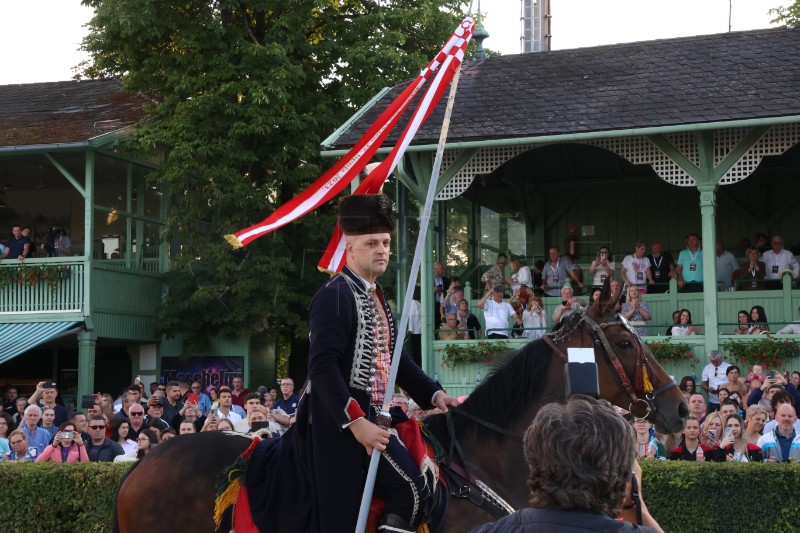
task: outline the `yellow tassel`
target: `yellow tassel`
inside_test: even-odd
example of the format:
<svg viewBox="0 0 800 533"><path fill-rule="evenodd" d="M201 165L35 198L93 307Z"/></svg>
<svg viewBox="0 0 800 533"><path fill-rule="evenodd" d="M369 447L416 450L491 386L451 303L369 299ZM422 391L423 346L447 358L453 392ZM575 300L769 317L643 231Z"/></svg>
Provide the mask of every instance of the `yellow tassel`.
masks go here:
<svg viewBox="0 0 800 533"><path fill-rule="evenodd" d="M243 245L239 240L234 234L228 234L224 236L225 239L234 249L238 249L243 247Z"/></svg>
<svg viewBox="0 0 800 533"><path fill-rule="evenodd" d="M239 479L237 478L230 482L230 483L223 493L218 496L215 501L214 514L214 519L216 526L215 530L219 530L223 515L227 509L235 504L236 502L240 485Z"/></svg>
<svg viewBox="0 0 800 533"><path fill-rule="evenodd" d="M429 527L428 526L426 522L423 522L419 524L417 529L417 533L430 533Z"/></svg>
<svg viewBox="0 0 800 533"><path fill-rule="evenodd" d="M653 391L653 386L649 378L647 367L643 365L642 371L643 375L643 388L645 393L649 393Z"/></svg>

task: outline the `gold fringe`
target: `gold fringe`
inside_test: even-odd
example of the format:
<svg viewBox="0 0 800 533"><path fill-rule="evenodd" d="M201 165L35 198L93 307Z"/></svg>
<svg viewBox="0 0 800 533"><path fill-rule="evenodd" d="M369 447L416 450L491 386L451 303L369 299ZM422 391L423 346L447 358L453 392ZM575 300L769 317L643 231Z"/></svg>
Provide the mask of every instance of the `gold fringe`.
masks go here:
<svg viewBox="0 0 800 533"><path fill-rule="evenodd" d="M419 524L417 529L417 533L430 533L430 530L426 522L423 522Z"/></svg>
<svg viewBox="0 0 800 533"><path fill-rule="evenodd" d="M234 234L226 234L228 235L224 235L225 240L235 249L238 249L243 247L243 245L239 240Z"/></svg>
<svg viewBox="0 0 800 533"><path fill-rule="evenodd" d="M234 505L236 502L240 486L240 482L239 479L234 479L229 484L225 491L216 498L214 509L214 519L217 531L220 528L223 515L227 509Z"/></svg>
<svg viewBox="0 0 800 533"><path fill-rule="evenodd" d="M645 393L651 393L654 389L649 377L647 367L643 366L642 370L643 380L643 389Z"/></svg>
<svg viewBox="0 0 800 533"><path fill-rule="evenodd" d="M327 273L328 275L332 277L338 273L336 272L334 272L327 269L323 267L319 266L318 265L318 270L323 273Z"/></svg>

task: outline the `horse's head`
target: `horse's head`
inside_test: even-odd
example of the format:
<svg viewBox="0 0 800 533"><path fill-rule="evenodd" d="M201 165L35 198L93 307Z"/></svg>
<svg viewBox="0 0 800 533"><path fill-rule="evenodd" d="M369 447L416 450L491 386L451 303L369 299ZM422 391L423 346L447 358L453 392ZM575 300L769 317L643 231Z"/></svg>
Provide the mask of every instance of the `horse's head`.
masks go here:
<svg viewBox="0 0 800 533"><path fill-rule="evenodd" d="M632 412L635 416L649 419L661 433L675 433L681 431L689 412L683 394L624 318L613 311L617 301L613 301L607 281L598 299L591 304L588 310L569 316L561 327L561 351L570 346L594 347L602 397L616 405Z"/></svg>

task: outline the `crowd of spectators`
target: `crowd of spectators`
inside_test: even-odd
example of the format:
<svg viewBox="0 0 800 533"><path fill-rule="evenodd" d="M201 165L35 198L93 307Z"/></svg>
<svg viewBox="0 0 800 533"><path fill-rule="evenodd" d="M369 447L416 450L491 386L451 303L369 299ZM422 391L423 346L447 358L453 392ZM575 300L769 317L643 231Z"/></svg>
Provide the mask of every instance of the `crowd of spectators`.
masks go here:
<svg viewBox="0 0 800 533"><path fill-rule="evenodd" d="M540 337L548 328L542 297L560 297L561 305L555 303L551 319L553 325L586 302L580 298L587 289L589 304L597 297L600 286L610 278L613 298L618 302L615 310L624 314L640 335L648 335L647 323L652 318L648 304L640 296L646 293L663 293L669 289L671 279L675 279L680 292L699 292L703 290L704 272L701 239L696 233L685 236L685 247L676 258L657 241L652 243L648 255L646 241L636 241L633 251L617 264L609 246L600 246L588 269L590 283L584 285L583 272L570 255L563 256L557 247L549 248L547 261L537 261L532 269L525 265L521 258L499 254L495 263L480 277L486 291L476 306L483 311L485 331L481 331L480 322L470 312L469 302L464 303L464 291L459 278L446 278L444 265L438 261L434 267L434 292L436 303L436 338L440 340L462 340L479 338ZM785 249L782 237L776 235L769 241L760 233L756 239L757 245L751 247L747 238L741 241L746 259L741 265L719 240L715 247L717 283L721 290L781 289L783 274L789 272L795 279L800 273L800 267L793 253ZM748 312L740 311L733 334L770 334L766 314L762 306L755 306ZM693 324L690 310L680 309L673 312L673 325L666 330L667 335L681 336L702 334L702 326ZM781 329L780 333L800 333L800 321ZM507 265L512 275L505 275ZM421 321L415 320L418 331Z"/></svg>
<svg viewBox="0 0 800 533"><path fill-rule="evenodd" d="M95 393L93 404L85 411L67 412L61 401L56 383L52 381L39 381L33 394L28 397L19 396L16 386L5 386L0 404L0 462L48 462L69 463L95 461L102 462L137 461L162 441L190 433L206 431L225 431L249 433L264 429L274 436L281 436L294 421L294 415L299 399L294 392L294 382L289 378L281 379L280 392L263 386L252 392L244 388L243 378L237 376L232 379L232 386L204 386L199 382L177 381L150 384L150 393L146 394L143 385L138 379L116 398L107 393Z"/></svg>
<svg viewBox="0 0 800 533"><path fill-rule="evenodd" d="M642 458L698 461L739 462L793 462L800 459L800 424L796 410L800 402L800 372L784 373L772 371L765 374L761 365L753 365L743 377L739 367L725 362L719 352L713 350L709 355L709 362L703 369L699 391L694 377L686 376L680 381L679 387L686 397L690 414L683 432L677 434L663 435L656 432L648 420L631 417L638 441L638 455ZM707 393L708 399L702 394L701 390Z"/></svg>

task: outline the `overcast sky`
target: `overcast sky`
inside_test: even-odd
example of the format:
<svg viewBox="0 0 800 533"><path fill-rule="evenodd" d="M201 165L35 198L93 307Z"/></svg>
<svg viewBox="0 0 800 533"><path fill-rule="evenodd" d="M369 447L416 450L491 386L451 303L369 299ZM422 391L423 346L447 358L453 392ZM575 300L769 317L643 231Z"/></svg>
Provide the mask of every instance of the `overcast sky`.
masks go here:
<svg viewBox="0 0 800 533"><path fill-rule="evenodd" d="M729 0L551 0L552 28L552 49L560 49L683 36L728 32ZM78 50L80 42L86 31L84 26L92 16L91 10L81 5L80 0L0 0L0 49L4 50L0 58L0 84L68 80L74 75L72 68L85 58ZM487 47L509 55L520 51L520 0L481 0L481 9L486 15L484 23L491 37L484 42ZM732 0L731 27L735 31L770 27L769 8L787 4L791 0ZM477 9L478 0L473 0L473 9Z"/></svg>

